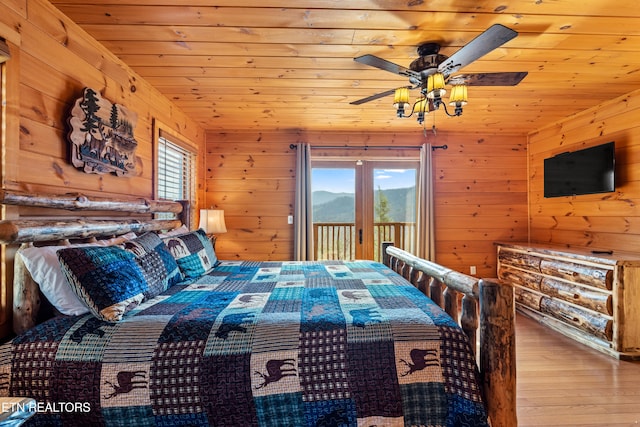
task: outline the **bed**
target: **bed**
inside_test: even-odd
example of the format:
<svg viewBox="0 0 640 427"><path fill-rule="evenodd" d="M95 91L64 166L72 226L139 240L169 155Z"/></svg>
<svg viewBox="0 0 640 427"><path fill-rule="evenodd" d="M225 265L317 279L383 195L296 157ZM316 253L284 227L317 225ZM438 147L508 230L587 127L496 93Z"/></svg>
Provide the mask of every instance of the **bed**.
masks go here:
<svg viewBox="0 0 640 427"><path fill-rule="evenodd" d="M411 426L415 425L456 426L515 425L515 376L513 330L513 293L509 287L496 281L479 281L389 246L385 264L365 260L343 261L220 261L202 230L189 230L187 205L170 202L105 200L78 195L40 196L4 192L3 203L70 210L136 212L142 219L94 219L90 215L68 221L14 220L0 222L0 239L7 244L23 244L16 256L14 287L14 326L19 334L0 348L0 396L31 397L38 404L26 425L185 426ZM55 253L65 278L89 313L61 314L54 306L52 318L43 321L44 307L60 294L46 289L44 278L35 279L27 264L29 249L63 238L63 244L33 252ZM158 220L149 215L166 211L181 214L178 219Z"/></svg>

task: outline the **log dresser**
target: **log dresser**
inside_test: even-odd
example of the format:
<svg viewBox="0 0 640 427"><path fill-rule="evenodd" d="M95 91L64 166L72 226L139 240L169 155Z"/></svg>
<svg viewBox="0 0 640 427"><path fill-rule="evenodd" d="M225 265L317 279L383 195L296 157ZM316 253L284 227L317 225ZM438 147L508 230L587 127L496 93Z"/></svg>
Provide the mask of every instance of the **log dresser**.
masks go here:
<svg viewBox="0 0 640 427"><path fill-rule="evenodd" d="M518 243L497 243L497 274L499 278L514 285L517 310L541 323L582 343L621 359L640 359L640 254L595 251L540 244Z"/></svg>

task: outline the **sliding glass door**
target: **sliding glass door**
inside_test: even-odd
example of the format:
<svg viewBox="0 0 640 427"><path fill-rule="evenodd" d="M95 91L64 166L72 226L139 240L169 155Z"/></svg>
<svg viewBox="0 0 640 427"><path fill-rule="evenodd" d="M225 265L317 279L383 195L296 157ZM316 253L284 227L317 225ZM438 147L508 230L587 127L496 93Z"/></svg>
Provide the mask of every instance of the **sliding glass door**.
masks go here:
<svg viewBox="0 0 640 427"><path fill-rule="evenodd" d="M366 259L381 260L381 244L387 241L415 254L416 242L416 213L418 161L393 161L348 159L350 160L322 160L312 161L312 194L315 247L315 259Z"/></svg>
<svg viewBox="0 0 640 427"><path fill-rule="evenodd" d="M354 162L318 162L318 166L313 166L311 175L312 189L313 222L315 249L315 260L349 259L361 258L361 247L356 243L358 238L356 231L359 223L355 219L360 216L360 211L356 212L356 194L360 193L356 178L357 170Z"/></svg>
<svg viewBox="0 0 640 427"><path fill-rule="evenodd" d="M367 174L371 176L373 185L372 191L373 197L373 205L367 208L372 210L373 220L366 225L369 229L368 235L373 239L367 258L382 261L382 242L392 242L396 246L415 254L416 246L416 224L418 164L411 162L397 163L373 162L367 166L371 169Z"/></svg>

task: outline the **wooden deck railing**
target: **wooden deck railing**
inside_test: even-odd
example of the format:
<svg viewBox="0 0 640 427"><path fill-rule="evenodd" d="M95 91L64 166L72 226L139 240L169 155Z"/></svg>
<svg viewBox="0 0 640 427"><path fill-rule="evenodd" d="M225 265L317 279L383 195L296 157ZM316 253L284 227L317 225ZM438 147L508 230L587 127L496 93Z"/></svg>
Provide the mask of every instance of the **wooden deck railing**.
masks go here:
<svg viewBox="0 0 640 427"><path fill-rule="evenodd" d="M356 229L354 223L314 223L314 240L315 244L314 259L319 260L347 260L355 258L356 244Z"/></svg>
<svg viewBox="0 0 640 427"><path fill-rule="evenodd" d="M314 260L346 260L355 258L357 241L361 239L354 223L334 223L318 222L313 224L314 228L315 249ZM374 248L382 248L382 242L392 242L395 246L410 252L415 252L415 222L379 222L374 224L373 236L374 240ZM383 257L382 250L378 249L374 253L374 260L382 262Z"/></svg>

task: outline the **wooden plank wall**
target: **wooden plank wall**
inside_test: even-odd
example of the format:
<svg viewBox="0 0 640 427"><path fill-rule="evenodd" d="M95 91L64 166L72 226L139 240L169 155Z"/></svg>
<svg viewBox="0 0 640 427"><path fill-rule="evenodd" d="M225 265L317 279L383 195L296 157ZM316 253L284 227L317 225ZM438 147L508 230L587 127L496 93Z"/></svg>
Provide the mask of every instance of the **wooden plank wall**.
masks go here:
<svg viewBox="0 0 640 427"><path fill-rule="evenodd" d="M527 220L526 138L521 135L498 134L492 135L452 134L438 140L450 147L444 152L438 152L434 158L436 211L436 261L453 269L469 274L469 265L476 265L478 277L496 277L496 252L494 242L526 239L528 231Z"/></svg>
<svg viewBox="0 0 640 427"><path fill-rule="evenodd" d="M152 134L154 118L169 125L197 148L204 140L203 130L149 84L142 79L45 0L14 0L14 5L2 3L0 7L0 21L11 28L18 28L18 50L11 53L19 63L19 92L8 99L10 103L17 102L20 125L19 145L13 159L6 159L5 163L16 162L15 175L7 174L4 184L6 188L50 192L84 191L88 193L107 193L149 197L153 195L153 153ZM68 161L66 135L68 128L66 121L74 101L81 96L83 87L91 87L112 103L121 104L139 115L134 134L138 143L136 173L133 178L86 174L74 168ZM9 79L16 78L10 74Z"/></svg>
<svg viewBox="0 0 640 427"><path fill-rule="evenodd" d="M223 133L207 131L206 156L205 206L224 209L228 232L219 236L216 247L218 255L223 259L285 260L293 258L293 226L287 224L287 216L293 214L295 174L295 150L288 145L303 142L316 146L338 145L363 146L418 146L425 141L421 129L417 127L415 132L389 133L276 131L272 132L228 131ZM492 243L497 240L522 240L527 238L527 202L526 135L474 135L438 133L437 138L429 135L429 142L435 145L448 144L448 150L434 151L434 171L435 175L437 262L467 273L471 265L477 266L477 276L495 276L495 249ZM388 151L391 156L403 156L407 153ZM349 154L358 154L350 149Z"/></svg>
<svg viewBox="0 0 640 427"><path fill-rule="evenodd" d="M530 134L529 145L531 241L603 250L640 252L640 91L635 91L625 96L617 98ZM551 198L545 199L543 195L543 159L559 153L583 148L615 140L616 148L616 191L612 193Z"/></svg>
<svg viewBox="0 0 640 427"><path fill-rule="evenodd" d="M2 136L3 152L2 166L3 188L30 192L57 193L82 192L91 195L109 196L114 195L150 198L154 196L153 173L153 132L154 120L159 122L192 143L195 150L204 150L204 132L200 126L176 108L174 104L136 74L45 0L12 0L0 2L0 37L5 38L10 46L12 58L6 63L6 127ZM75 99L81 96L84 87L91 87L112 103L122 104L139 115L134 133L138 146L136 152L136 171L133 176L121 177L106 175L87 174L73 167L68 161L67 118ZM2 305L0 315L0 338L10 330L13 248L2 246ZM7 208L2 211L5 218L38 213L31 210L21 210ZM203 167L201 165L199 182L203 182ZM202 188L198 195L202 199Z"/></svg>

